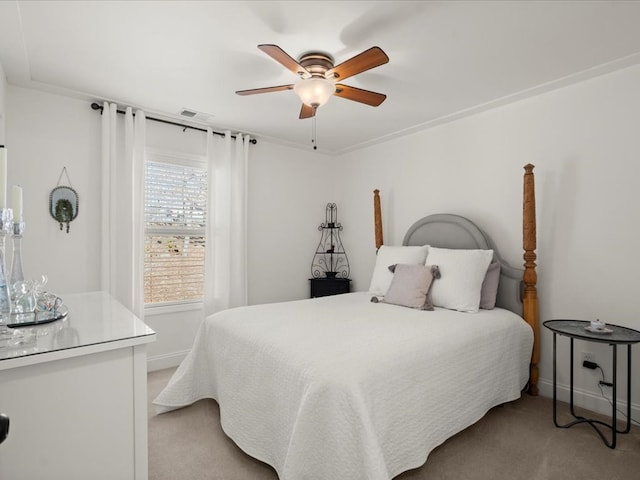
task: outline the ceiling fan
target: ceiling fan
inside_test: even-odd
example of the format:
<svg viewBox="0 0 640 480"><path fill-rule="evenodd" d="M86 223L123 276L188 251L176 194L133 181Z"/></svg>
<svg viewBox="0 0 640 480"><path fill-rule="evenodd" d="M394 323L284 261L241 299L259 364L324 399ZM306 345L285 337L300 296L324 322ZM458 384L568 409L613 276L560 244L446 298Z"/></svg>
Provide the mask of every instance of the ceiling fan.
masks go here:
<svg viewBox="0 0 640 480"><path fill-rule="evenodd" d="M377 46L372 47L334 67L332 55L322 52L309 52L304 54L296 61L277 45L269 44L262 44L257 47L292 72L301 78L297 83L263 88L235 91L239 95L249 95L288 90L293 90L299 96L303 103L299 118L303 119L315 116L317 108L325 104L332 95L373 106L378 106L387 98L384 94L336 83L347 78L384 64L389 61L388 56Z"/></svg>

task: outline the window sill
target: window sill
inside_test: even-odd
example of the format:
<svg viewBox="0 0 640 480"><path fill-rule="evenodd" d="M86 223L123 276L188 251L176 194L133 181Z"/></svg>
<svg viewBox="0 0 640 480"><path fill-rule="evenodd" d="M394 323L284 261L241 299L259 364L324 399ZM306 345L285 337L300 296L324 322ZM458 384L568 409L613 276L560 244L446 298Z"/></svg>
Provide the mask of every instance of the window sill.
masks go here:
<svg viewBox="0 0 640 480"><path fill-rule="evenodd" d="M197 301L195 302L167 303L165 304L145 306L144 311L145 317L150 316L173 313L178 313L188 311L203 310L204 306L203 301Z"/></svg>

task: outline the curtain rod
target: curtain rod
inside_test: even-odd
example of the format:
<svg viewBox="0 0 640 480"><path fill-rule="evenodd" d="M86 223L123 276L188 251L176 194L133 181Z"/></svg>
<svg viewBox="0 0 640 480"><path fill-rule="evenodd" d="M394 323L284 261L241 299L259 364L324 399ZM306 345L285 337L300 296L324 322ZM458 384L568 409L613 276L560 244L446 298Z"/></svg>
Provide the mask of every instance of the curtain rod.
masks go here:
<svg viewBox="0 0 640 480"><path fill-rule="evenodd" d="M166 120L153 117L145 116L146 119L158 122L181 127L184 129L193 129L198 131L207 132L207 130L202 128L183 124L176 122ZM90 105L93 110L100 110L101 115L104 107L95 102ZM212 131L213 134L221 136L225 136L223 132ZM257 143L257 139L251 138L248 142L255 145ZM126 112L122 110L117 110L117 113L121 114L125 114ZM236 135L231 135L231 138L236 138ZM135 112L133 115L135 116Z"/></svg>

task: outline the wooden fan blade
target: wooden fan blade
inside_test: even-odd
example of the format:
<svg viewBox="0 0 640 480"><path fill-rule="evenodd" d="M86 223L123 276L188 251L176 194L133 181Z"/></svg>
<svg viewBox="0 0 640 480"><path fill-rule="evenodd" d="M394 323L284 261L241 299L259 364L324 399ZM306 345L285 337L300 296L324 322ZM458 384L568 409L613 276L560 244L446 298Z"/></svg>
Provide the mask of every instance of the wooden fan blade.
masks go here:
<svg viewBox="0 0 640 480"><path fill-rule="evenodd" d="M386 99L386 95L380 93L340 84L336 84L336 91L333 95L372 106L378 106Z"/></svg>
<svg viewBox="0 0 640 480"><path fill-rule="evenodd" d="M260 44L258 48L282 65L289 70L298 75L302 75L305 78L310 78L311 73L283 50L279 46L271 44Z"/></svg>
<svg viewBox="0 0 640 480"><path fill-rule="evenodd" d="M376 45L327 71L326 78L331 78L332 73L336 79L343 80L349 77L363 72L373 68L387 63L389 59L385 52Z"/></svg>
<svg viewBox="0 0 640 480"><path fill-rule="evenodd" d="M244 96L249 95L273 92L287 90L292 90L294 86L293 84L288 84L290 85L285 85L253 89L244 90L236 91L236 94Z"/></svg>
<svg viewBox="0 0 640 480"><path fill-rule="evenodd" d="M310 118L314 116L316 112L317 108L309 106L303 103L301 109L299 118L302 119Z"/></svg>

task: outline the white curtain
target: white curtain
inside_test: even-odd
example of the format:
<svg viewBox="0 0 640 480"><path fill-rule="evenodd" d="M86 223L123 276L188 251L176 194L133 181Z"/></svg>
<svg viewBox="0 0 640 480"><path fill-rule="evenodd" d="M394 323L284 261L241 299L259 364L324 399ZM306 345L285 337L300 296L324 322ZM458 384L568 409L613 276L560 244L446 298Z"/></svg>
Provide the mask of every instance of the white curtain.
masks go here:
<svg viewBox="0 0 640 480"><path fill-rule="evenodd" d="M102 226L101 267L101 288L110 294L142 319L144 311L143 282L144 228L143 222L144 182L145 114L139 110L134 113L130 107L127 108L123 119L118 118L117 105L105 102L103 106L102 123Z"/></svg>
<svg viewBox="0 0 640 480"><path fill-rule="evenodd" d="M207 135L208 189L208 202L206 238L204 311L206 316L223 309L247 305L247 242L246 237L247 213L247 176L249 136L238 134L233 139L230 132L225 132L224 136L214 135L209 128Z"/></svg>

